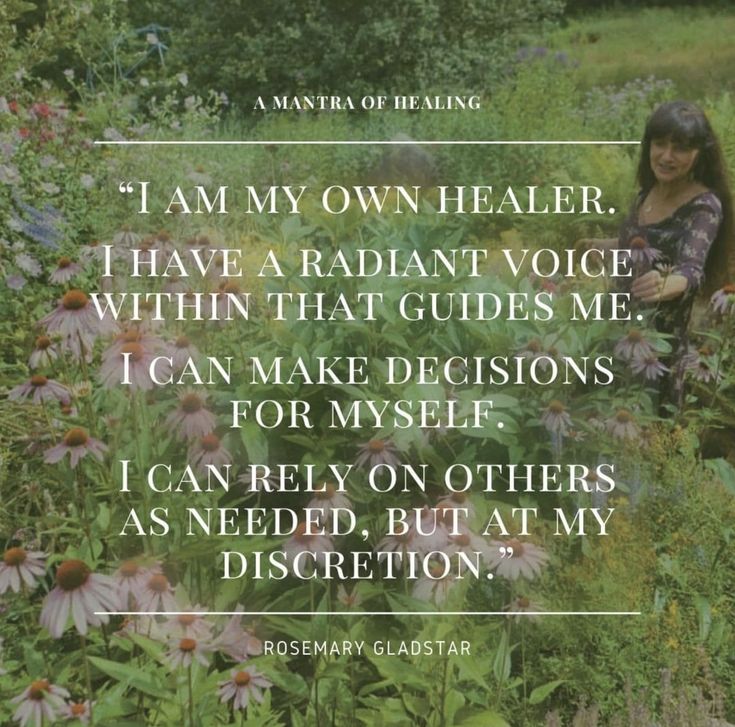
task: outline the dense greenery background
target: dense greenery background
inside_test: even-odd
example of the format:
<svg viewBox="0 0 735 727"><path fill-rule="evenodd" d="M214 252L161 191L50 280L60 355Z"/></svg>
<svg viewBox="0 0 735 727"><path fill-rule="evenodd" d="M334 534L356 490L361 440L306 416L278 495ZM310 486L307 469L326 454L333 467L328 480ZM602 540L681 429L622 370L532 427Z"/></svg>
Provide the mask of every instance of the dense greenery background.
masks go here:
<svg viewBox="0 0 735 727"><path fill-rule="evenodd" d="M662 100L684 96L702 103L720 136L730 169L735 169L734 14L727 3L616 3L600 11L600 4L546 0L381 3L112 0L6 1L0 4L1 180L0 197L2 384L9 390L25 380L37 325L65 288L47 281L61 254L76 258L93 239L110 240L131 222L142 235L155 236L171 220L158 215L144 229L126 213L125 201L108 192L122 167L170 184L186 179L305 181L314 184L363 178L386 162L382 149L272 147L237 156L225 151L162 151L100 151L89 143L98 138L261 138L368 139L407 134L416 138L637 139L652 108ZM656 418L645 385L631 376L622 394L576 391L574 421L636 402L647 440L625 448L625 482L619 505L627 514L613 541L556 546L554 574L524 587L547 608L628 606L646 611L642 619L498 623L464 618L460 629L484 648L474 661L259 661L275 685L264 708L248 711L246 724L343 725L530 725L711 727L735 721L735 663L733 659L733 388L732 321L705 313L697 328L704 357L721 373L715 384L697 386L677 421ZM33 680L47 675L82 699L90 690L83 667L92 658L91 684L103 725L180 725L194 701L201 725L228 724L233 712L218 703L216 685L231 665L221 654L211 668L195 671L194 686L163 664L161 644L142 638L132 643L97 630L81 645L72 629L55 641L36 622L59 560L79 557L106 574L129 554L109 532L116 513L105 473L84 461L88 498L79 503L76 476L66 465L43 465L41 446L79 418L98 435L118 439L122 451L185 457L166 437L131 438L124 424L131 402L98 386L99 345L89 372L74 366L56 373L74 387L78 413L56 412L50 424L40 408L4 401L0 427L0 529L4 547L35 538L50 555L48 576L33 593L3 595L0 720L12 723L9 702ZM454 233L489 249L529 242L561 247L584 235L613 235L621 216L597 226L576 215L560 220L425 222L396 230L346 217L331 221L310 211L302 225L267 219L232 219L204 232L257 252L270 246L285 251L305 240L327 245L350 244L358 236L379 245L392 238L419 248ZM624 215L634 190L635 149L501 149L485 156L470 148L432 148L430 161L446 184L504 179L509 183L595 183ZM368 331L343 326L330 339L311 326L261 328L247 342L269 352L358 350L370 346L489 350L510 346L517 330L454 327ZM256 94L479 92L483 110L454 114L253 114L249 107ZM537 417L548 402L531 389L513 406L523 437L470 444L465 456L549 458L549 443ZM166 555L166 572L195 602L220 585L211 578L210 555L194 549ZM456 621L419 626L405 619L378 626L366 619L329 624L341 638L373 637L381 632L439 639L458 627ZM270 446L306 459L353 455L357 442L346 436L326 442L296 441L276 432ZM247 592L248 603L303 605L330 592ZM618 330L601 326L579 338L566 332L565 346L612 346ZM239 461L253 460L268 445L253 432L227 442ZM504 606L505 590L465 592L464 607ZM619 452L587 426L588 439L566 457ZM172 396L164 393L143 404L145 415L163 427ZM302 621L263 624L267 633L307 634ZM18 268L19 251L36 257L44 272L34 275ZM461 441L438 444L431 456L451 461ZM219 591L220 606L233 609L242 593ZM98 282L91 266L76 283L89 289ZM210 350L227 352L229 343L212 333ZM327 623L316 618L309 635L322 635ZM427 457L408 441L404 451ZM78 523L90 522L83 538Z"/></svg>

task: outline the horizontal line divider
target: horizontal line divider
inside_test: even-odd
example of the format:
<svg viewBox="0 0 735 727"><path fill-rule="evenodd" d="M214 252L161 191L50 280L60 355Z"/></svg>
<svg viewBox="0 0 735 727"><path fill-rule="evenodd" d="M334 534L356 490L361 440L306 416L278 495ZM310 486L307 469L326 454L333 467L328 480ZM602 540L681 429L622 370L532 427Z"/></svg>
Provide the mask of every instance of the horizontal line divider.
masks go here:
<svg viewBox="0 0 735 727"><path fill-rule="evenodd" d="M413 616L529 616L634 616L641 615L641 611L168 611L94 611L95 615L122 616L178 616L182 615L197 616L214 616L229 615L252 616L388 616L394 615Z"/></svg>

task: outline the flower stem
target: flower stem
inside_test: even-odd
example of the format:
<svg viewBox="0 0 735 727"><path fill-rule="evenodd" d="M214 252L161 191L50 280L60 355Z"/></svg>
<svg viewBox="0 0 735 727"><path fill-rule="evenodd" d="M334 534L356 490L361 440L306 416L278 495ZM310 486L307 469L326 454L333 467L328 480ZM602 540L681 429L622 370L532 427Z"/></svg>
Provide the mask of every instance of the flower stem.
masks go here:
<svg viewBox="0 0 735 727"><path fill-rule="evenodd" d="M187 672L188 672L188 690L189 696L188 709L189 715L190 727L196 727L194 719L194 707L193 694L192 671L192 664L189 664Z"/></svg>
<svg viewBox="0 0 735 727"><path fill-rule="evenodd" d="M94 727L93 700L94 702L90 670L87 651L86 638L85 636L80 634L81 646L83 654L83 658L85 671L85 676L87 693L87 697L89 701L89 724Z"/></svg>

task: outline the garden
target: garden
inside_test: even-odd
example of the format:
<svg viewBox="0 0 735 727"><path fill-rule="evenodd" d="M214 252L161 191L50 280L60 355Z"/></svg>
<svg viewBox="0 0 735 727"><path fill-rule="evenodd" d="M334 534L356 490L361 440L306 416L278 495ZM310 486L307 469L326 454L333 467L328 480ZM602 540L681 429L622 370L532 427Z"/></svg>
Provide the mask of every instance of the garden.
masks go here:
<svg viewBox="0 0 735 727"><path fill-rule="evenodd" d="M730 75L735 14L726 5L643 7L633 2L591 12L573 2L408 2L397 8L327 2L196 5L184 0L7 1L0 9L0 409L0 536L0 723L9 725L198 726L643 727L725 727L735 721L733 608L735 513L735 269L701 293L694 307L683 406L659 407L655 387L673 343L651 325L651 307L637 307L638 323L608 319L571 322L572 302L614 290L607 278L506 272L503 255L536 249L563 251L582 238L615 237L635 194L636 144L420 145L413 140L639 141L647 119L658 103L683 97L701 104L720 140L728 168L735 171L735 99ZM442 215L434 186L596 185L613 215ZM329 213L306 193L298 214L247 208L271 189L365 185L420 185L428 189L417 214ZM260 112L252 107L257 95L420 93L480 95L481 107L474 111ZM376 552L431 554L428 571L409 578L407 564L373 577L322 577L339 555ZM229 214L189 214L197 199L170 190L225 187L234 195ZM609 533L559 532L559 514L581 510L610 515ZM321 297L325 315L273 315L265 301ZM415 274L451 250L476 251L477 268L458 258L454 276ZM303 518L275 536L278 511L315 512L331 527L312 533ZM277 651L267 644L404 644L405 648ZM526 300L528 316L484 315L479 301ZM222 577L225 551L235 572L258 554L271 577ZM451 418L492 397L480 426L464 432ZM309 426L290 426L273 401L306 406ZM398 266L360 277L360 249ZM150 179L149 214L120 187ZM411 364L431 358L425 380L409 381L393 358ZM520 476L529 469L562 473L545 491ZM180 301L180 316L160 316L144 296ZM143 269L170 264L168 276L130 276L131 250ZM381 468L427 476L394 484L372 476ZM388 508L404 508L406 532L388 535ZM304 250L320 252L322 275L303 275ZM345 366L359 356L376 364L361 378ZM351 315L369 295L377 296L377 315ZM460 577L471 553L479 553L477 577ZM243 146L178 144L184 140L257 142ZM262 513L250 533L234 514ZM234 277L224 251L235 250L243 274ZM370 417L386 401L403 415ZM248 415L233 419L232 401L249 403ZM367 142L355 145L284 143L322 140ZM559 315L549 321L540 303L553 300ZM471 652L438 648L462 640ZM493 464L500 473L493 481L480 466ZM337 362L313 383L322 362ZM519 509L535 514L520 528Z"/></svg>

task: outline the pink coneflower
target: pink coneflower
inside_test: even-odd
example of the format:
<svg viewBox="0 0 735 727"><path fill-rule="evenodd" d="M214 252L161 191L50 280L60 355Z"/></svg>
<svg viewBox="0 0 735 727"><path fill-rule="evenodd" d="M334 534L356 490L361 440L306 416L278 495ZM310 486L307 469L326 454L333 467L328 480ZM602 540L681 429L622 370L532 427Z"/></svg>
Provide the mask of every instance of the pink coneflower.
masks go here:
<svg viewBox="0 0 735 727"><path fill-rule="evenodd" d="M151 379L150 372L151 365L156 356L154 352L137 342L129 342L119 347L119 352L117 356L107 356L100 368L100 380L105 388L115 388L122 385L123 381L130 382L125 384L132 390L148 391L154 388L154 383ZM160 379L165 380L171 371L164 361L156 363L156 374Z"/></svg>
<svg viewBox="0 0 735 727"><path fill-rule="evenodd" d="M636 374L642 374L646 380L655 381L669 371L669 368L662 364L656 355L654 354L644 358L633 358L630 362L631 371Z"/></svg>
<svg viewBox="0 0 735 727"><path fill-rule="evenodd" d="M167 423L174 428L183 439L192 440L210 433L216 428L216 421L212 413L205 408L203 397L190 391L179 396L179 407L167 417Z"/></svg>
<svg viewBox="0 0 735 727"><path fill-rule="evenodd" d="M65 284L81 271L82 271L82 267L67 256L63 256L58 260L57 267L49 277L49 282L56 284Z"/></svg>
<svg viewBox="0 0 735 727"><path fill-rule="evenodd" d="M81 357L82 346L88 356L98 335L115 331L115 324L107 318L100 318L87 295L81 290L73 289L65 293L54 311L41 319L40 324L45 326L49 334L59 334L62 338L62 347L68 350L76 357Z"/></svg>
<svg viewBox="0 0 735 727"><path fill-rule="evenodd" d="M718 382L722 379L722 374L716 372L708 362L703 358L697 361L696 365L689 368L688 370L696 381L706 384L716 380Z"/></svg>
<svg viewBox="0 0 735 727"><path fill-rule="evenodd" d="M635 236L629 242L630 257L634 265L651 265L661 257L661 251L648 245L646 239L641 236Z"/></svg>
<svg viewBox="0 0 735 727"><path fill-rule="evenodd" d="M209 666L209 660L207 654L211 652L211 646L204 641L189 637L185 637L178 639L172 639L169 643L169 648L164 657L169 667L173 669L184 668L190 667L195 660L205 667Z"/></svg>
<svg viewBox="0 0 735 727"><path fill-rule="evenodd" d="M173 294L178 293L185 293L190 288L184 279L177 275L172 275L167 278L162 292Z"/></svg>
<svg viewBox="0 0 735 727"><path fill-rule="evenodd" d="M605 421L605 425L607 432L616 438L625 440L628 439L637 439L641 433L633 415L628 409L620 408L616 413Z"/></svg>
<svg viewBox="0 0 735 727"><path fill-rule="evenodd" d="M296 560L300 560L300 571L307 570L304 566L312 563L323 568L326 560L325 554L335 550L330 536L307 532L307 522L300 522L294 534L284 543L283 547L290 569L294 570ZM299 556L307 551L314 557L306 561Z"/></svg>
<svg viewBox="0 0 735 727"><path fill-rule="evenodd" d="M122 247L126 249L130 249L137 246L141 239L139 235L126 226L114 235L112 240L112 244Z"/></svg>
<svg viewBox="0 0 735 727"><path fill-rule="evenodd" d="M480 553L483 559L489 559L490 545L483 538L472 532L465 526L460 526L456 535L449 535L449 543L444 550L450 556L460 552L470 556L476 553Z"/></svg>
<svg viewBox="0 0 735 727"><path fill-rule="evenodd" d="M251 698L261 704L264 698L262 690L272 687L272 683L253 667L240 670L232 670L230 679L219 683L219 693L221 704L233 700L233 709L246 709Z"/></svg>
<svg viewBox="0 0 735 727"><path fill-rule="evenodd" d="M613 353L620 358L627 362L636 359L646 358L650 356L655 356L655 350L640 330L634 328L629 331L627 335L618 341L615 346Z"/></svg>
<svg viewBox="0 0 735 727"><path fill-rule="evenodd" d="M710 304L714 311L722 315L726 315L735 313L735 284L727 284L712 295L710 300Z"/></svg>
<svg viewBox="0 0 735 727"><path fill-rule="evenodd" d="M340 584L337 589L337 601L349 609L359 606L362 602L362 598L358 590L357 586L354 586L351 591L347 591L346 587Z"/></svg>
<svg viewBox="0 0 735 727"><path fill-rule="evenodd" d="M79 249L79 258L83 263L102 262L105 258L106 250L105 249L98 240L93 240ZM115 260L120 254L113 248L110 252L111 260Z"/></svg>
<svg viewBox="0 0 735 727"><path fill-rule="evenodd" d="M178 371L188 364L190 360L194 360L198 359L200 355L198 350L191 342L187 336L183 335L177 337L174 341L169 344L168 350L174 369Z"/></svg>
<svg viewBox="0 0 735 727"><path fill-rule="evenodd" d="M29 358L29 368L34 369L41 367L51 366L54 360L58 358L58 353L56 349L52 344L51 338L45 335L36 338L35 347Z"/></svg>
<svg viewBox="0 0 735 727"><path fill-rule="evenodd" d="M141 611L170 611L177 610L177 605L174 596L174 591L167 577L162 573L157 572L151 574L139 595L139 607Z"/></svg>
<svg viewBox="0 0 735 727"><path fill-rule="evenodd" d="M91 709L92 705L88 699L82 702L70 702L66 704L62 710L62 716L66 717L69 720L78 720L83 724L89 724L92 713Z"/></svg>
<svg viewBox="0 0 735 727"><path fill-rule="evenodd" d="M475 515L475 508L468 496L466 492L454 492L437 499L437 507L442 508L448 508L466 510L459 516L464 519L472 519Z"/></svg>
<svg viewBox="0 0 735 727"><path fill-rule="evenodd" d="M192 466L203 471L205 467L210 466L219 468L232 463L232 455L227 449L223 447L220 438L213 433L209 433L199 439L191 445L189 452L189 460Z"/></svg>
<svg viewBox="0 0 735 727"><path fill-rule="evenodd" d="M519 350L518 355L527 360L532 361L544 355L544 348L542 342L537 338L532 338L525 344L523 348Z"/></svg>
<svg viewBox="0 0 735 727"><path fill-rule="evenodd" d="M124 561L114 573L113 578L117 587L120 603L125 607L129 606L132 598L133 604L138 602L148 582L153 575L160 574L160 565L156 564L150 567L144 567L136 560L133 559Z"/></svg>
<svg viewBox="0 0 735 727"><path fill-rule="evenodd" d="M400 459L398 451L393 443L388 439L372 439L361 445L355 463L356 467L366 466L370 468L380 465L387 465L391 467L396 467L400 465Z"/></svg>
<svg viewBox="0 0 735 727"><path fill-rule="evenodd" d="M109 621L109 616L104 613L95 613L118 610L119 604L114 581L110 577L94 573L82 560L66 560L56 570L56 585L46 598L40 616L40 622L49 632L53 638L60 638L65 630L70 613L79 634L86 635L89 625L98 626Z"/></svg>
<svg viewBox="0 0 735 727"><path fill-rule="evenodd" d="M456 582L455 576L450 572L445 572L445 567L438 563L434 563L429 566L430 575L423 573L416 581L412 590L412 598L426 602L432 602L439 606L445 603L452 588Z"/></svg>
<svg viewBox="0 0 735 727"><path fill-rule="evenodd" d="M546 429L552 434L564 436L572 427L572 421L570 415L568 414L564 405L561 401L554 399L549 403L541 417L541 422Z"/></svg>
<svg viewBox="0 0 735 727"><path fill-rule="evenodd" d="M385 536L378 544L374 550L379 553L394 552L406 552L410 550L422 553L427 553L444 549L449 544L449 535L442 518L432 513L428 507L423 507L418 516L415 510L410 513L406 520L407 527L405 532L398 534Z"/></svg>
<svg viewBox="0 0 735 727"><path fill-rule="evenodd" d="M39 551L28 551L21 547L13 547L6 550L0 563L0 595L11 589L15 592L20 592L22 582L31 590L36 586L36 579L45 576L45 562L46 554Z"/></svg>
<svg viewBox="0 0 735 727"><path fill-rule="evenodd" d="M70 393L66 386L54 380L39 374L35 374L28 381L15 387L8 392L8 399L13 400L30 399L36 404L41 404L47 401L57 401L68 405L70 402Z"/></svg>
<svg viewBox="0 0 735 727"><path fill-rule="evenodd" d="M70 456L70 467L75 468L81 459L89 453L101 463L104 458L104 454L108 449L106 445L100 441L89 436L84 428L74 427L67 431L61 443L47 450L44 455L44 463L53 464L60 462L68 452Z"/></svg>
<svg viewBox="0 0 735 727"><path fill-rule="evenodd" d="M336 485L331 482L326 482L322 492L315 493L315 497L307 504L308 508L321 511L320 523L324 524L330 514L336 508L340 508L340 514L344 514L346 510L353 510L352 504L345 494L338 491Z"/></svg>
<svg viewBox="0 0 735 727"><path fill-rule="evenodd" d="M234 660L238 662L244 661L251 656L256 656L263 653L263 644L250 630L242 628L241 624L242 616L235 612L230 618L222 631L213 642L213 648L227 655ZM238 612L243 607L238 604Z"/></svg>
<svg viewBox="0 0 735 727"><path fill-rule="evenodd" d="M171 638L191 638L211 644L212 638L212 625L201 613L207 610L198 604L191 607L191 613L181 613L172 616L168 616L164 628L165 633ZM185 609L178 609L182 611Z"/></svg>
<svg viewBox="0 0 735 727"><path fill-rule="evenodd" d="M514 598L512 602L504 607L503 610L517 615L513 617L516 621L523 619L535 621L541 617L537 613L542 610L541 605L522 595ZM523 614L532 614L527 616Z"/></svg>
<svg viewBox="0 0 735 727"><path fill-rule="evenodd" d="M18 704L18 707L13 715L13 719L19 723L21 727L28 725L35 727L41 727L45 721L51 723L57 720L64 707L64 699L70 696L67 690L52 684L46 678L34 681L19 695L10 700L11 704Z"/></svg>
<svg viewBox="0 0 735 727"><path fill-rule="evenodd" d="M540 574L542 569L548 561L548 555L545 550L528 542L524 543L516 539L505 541L493 541L488 554L489 566L495 570L496 574L509 580L516 580L521 577L531 580Z"/></svg>

